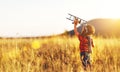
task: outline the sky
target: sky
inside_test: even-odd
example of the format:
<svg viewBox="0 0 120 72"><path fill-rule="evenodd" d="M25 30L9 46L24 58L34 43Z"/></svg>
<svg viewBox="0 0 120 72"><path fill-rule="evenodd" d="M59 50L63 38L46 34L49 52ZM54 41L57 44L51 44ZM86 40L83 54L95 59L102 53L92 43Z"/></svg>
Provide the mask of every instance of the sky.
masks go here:
<svg viewBox="0 0 120 72"><path fill-rule="evenodd" d="M74 28L73 27L72 22L66 19L66 17L69 17L68 14L69 13L79 17L88 21L89 20L97 18L120 18L120 11L119 6L120 8L119 0L0 0L0 37L10 37L33 36L42 36L58 34L62 33L66 30L70 30Z"/></svg>

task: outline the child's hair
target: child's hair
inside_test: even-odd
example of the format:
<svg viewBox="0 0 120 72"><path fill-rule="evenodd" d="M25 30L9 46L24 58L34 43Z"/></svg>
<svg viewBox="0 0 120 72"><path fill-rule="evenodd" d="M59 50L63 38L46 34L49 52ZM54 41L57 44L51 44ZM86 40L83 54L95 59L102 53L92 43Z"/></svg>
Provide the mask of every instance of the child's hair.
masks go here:
<svg viewBox="0 0 120 72"><path fill-rule="evenodd" d="M91 35L95 33L95 29L93 25L88 24L88 25L85 26L85 28L81 34L83 36Z"/></svg>

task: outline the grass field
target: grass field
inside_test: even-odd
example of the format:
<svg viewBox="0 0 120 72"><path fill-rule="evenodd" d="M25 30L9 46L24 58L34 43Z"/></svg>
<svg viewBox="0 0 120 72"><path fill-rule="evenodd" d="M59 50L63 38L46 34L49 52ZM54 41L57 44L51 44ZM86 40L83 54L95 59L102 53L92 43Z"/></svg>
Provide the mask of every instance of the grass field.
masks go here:
<svg viewBox="0 0 120 72"><path fill-rule="evenodd" d="M79 42L77 38L76 37L62 36L52 36L54 37L42 38L28 38L30 39L24 38L25 39L21 38L7 39L6 38L0 39L0 72L81 72L83 71L82 66L80 59L79 50ZM112 38L94 37L93 36L94 40L95 46L93 49L93 53L91 54L92 58L91 60L92 62L92 72L119 72L120 70L120 38L110 37Z"/></svg>

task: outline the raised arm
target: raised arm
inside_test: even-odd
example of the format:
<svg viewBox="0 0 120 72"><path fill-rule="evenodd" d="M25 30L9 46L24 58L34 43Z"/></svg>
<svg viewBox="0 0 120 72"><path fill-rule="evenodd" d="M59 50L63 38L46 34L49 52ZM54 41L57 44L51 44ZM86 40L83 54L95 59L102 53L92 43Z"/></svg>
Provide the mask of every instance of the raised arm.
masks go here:
<svg viewBox="0 0 120 72"><path fill-rule="evenodd" d="M74 31L76 36L81 35L85 29L85 26L83 24L82 27L80 34L77 30L77 27L76 27L78 23L79 23L81 22L77 20L79 19L75 18L74 23Z"/></svg>
<svg viewBox="0 0 120 72"><path fill-rule="evenodd" d="M77 37L79 34L78 30L77 32L77 27L76 27L79 22L77 18L75 18L74 23L74 32Z"/></svg>

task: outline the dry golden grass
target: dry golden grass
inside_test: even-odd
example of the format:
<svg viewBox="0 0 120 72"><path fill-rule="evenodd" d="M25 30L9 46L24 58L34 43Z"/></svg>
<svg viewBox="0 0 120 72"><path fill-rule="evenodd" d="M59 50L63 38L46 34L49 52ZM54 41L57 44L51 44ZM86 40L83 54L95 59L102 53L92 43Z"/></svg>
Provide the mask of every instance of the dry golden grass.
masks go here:
<svg viewBox="0 0 120 72"><path fill-rule="evenodd" d="M17 39L0 39L0 72L81 72L83 71L82 66L80 59L79 50L79 42L77 38L76 37L62 36L52 36L54 37L44 38L40 38L34 39L36 38L24 39L21 38ZM120 38L110 38L94 37L95 48L93 48L92 59L92 72L119 72L120 70Z"/></svg>

